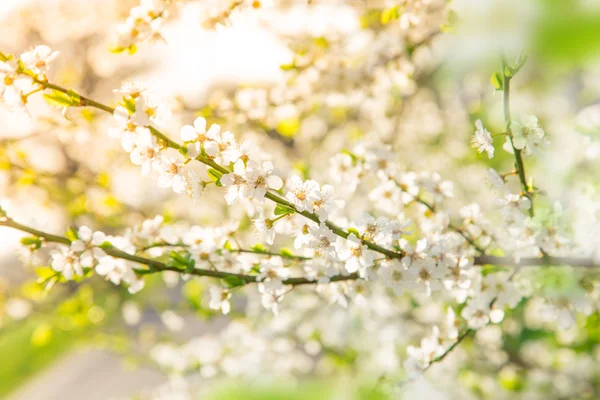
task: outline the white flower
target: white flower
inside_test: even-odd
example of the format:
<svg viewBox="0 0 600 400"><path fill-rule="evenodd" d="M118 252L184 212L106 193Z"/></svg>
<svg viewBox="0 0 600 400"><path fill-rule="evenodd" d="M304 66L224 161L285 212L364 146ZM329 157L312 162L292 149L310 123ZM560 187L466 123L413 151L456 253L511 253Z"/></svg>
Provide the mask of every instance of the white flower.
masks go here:
<svg viewBox="0 0 600 400"><path fill-rule="evenodd" d="M312 200L312 208L314 213L318 216L320 221L325 221L329 216L332 210L334 205L332 199L334 188L330 185L323 185L319 190L313 193Z"/></svg>
<svg viewBox="0 0 600 400"><path fill-rule="evenodd" d="M351 273L358 272L361 277L366 276L366 269L374 264L374 256L367 246L362 244L362 242L354 234L350 234L342 247L337 249L341 260L345 262L345 267L347 271Z"/></svg>
<svg viewBox="0 0 600 400"><path fill-rule="evenodd" d="M155 168L159 172L158 185L161 187L166 188L171 187L175 193L183 193L187 191L188 183L184 175L184 164L175 158L173 157L163 157L160 162L156 164Z"/></svg>
<svg viewBox="0 0 600 400"><path fill-rule="evenodd" d="M121 145L126 152L130 153L134 148L137 135L136 131L138 127L136 123L133 121L132 117L126 108L122 106L115 107L113 114L117 127L109 129L109 135L112 137L121 139Z"/></svg>
<svg viewBox="0 0 600 400"><path fill-rule="evenodd" d="M331 167L330 170L330 174L333 180L337 183L343 184L342 189L352 192L355 190L359 182L359 177L361 170L355 163L353 158L349 154L343 153L338 153L331 158L330 163Z"/></svg>
<svg viewBox="0 0 600 400"><path fill-rule="evenodd" d="M426 250L428 246L427 240L428 239L425 238L418 240L414 249L406 239L401 239L399 243L401 248L405 251L405 256L401 260L402 264L407 268L410 268L414 262L427 258Z"/></svg>
<svg viewBox="0 0 600 400"><path fill-rule="evenodd" d="M372 201L376 208L389 214L395 214L402 209L403 204L402 199L402 191L395 182L391 180L388 180L381 183L369 192L369 199Z"/></svg>
<svg viewBox="0 0 600 400"><path fill-rule="evenodd" d="M125 260L116 258L109 256L103 256L95 267L95 272L102 276L105 276L107 280L110 280L113 284L118 285L124 280L124 276L128 273L130 269L127 264Z"/></svg>
<svg viewBox="0 0 600 400"><path fill-rule="evenodd" d="M508 223L521 222L526 218L524 212L531 208L531 202L529 198L516 194L508 193L502 198L498 198L493 201L500 208L500 212Z"/></svg>
<svg viewBox="0 0 600 400"><path fill-rule="evenodd" d="M259 232L263 233L265 235L265 239L268 244L271 245L273 244L275 235L274 225L274 221L268 218L265 218L263 209L260 209L260 214L259 218L254 220L255 225Z"/></svg>
<svg viewBox="0 0 600 400"><path fill-rule="evenodd" d="M95 246L99 246L105 242L107 236L102 232L98 231L94 232L87 226L82 226L78 229L77 236L78 239L73 241L71 244L70 249L74 252L80 253L80 259L81 265L88 267L92 267L95 262L106 255L102 249Z"/></svg>
<svg viewBox="0 0 600 400"><path fill-rule="evenodd" d="M546 143L545 138L545 132L539 125L537 117L530 115L522 117L519 121L513 121L511 125L512 137L512 143L515 148L523 151L523 154L528 155L532 153L533 151ZM507 146L509 139L507 139ZM509 147L509 151L511 150L509 146L505 147Z"/></svg>
<svg viewBox="0 0 600 400"><path fill-rule="evenodd" d="M145 85L143 85L139 82L135 81L124 81L119 89L114 89L113 92L123 97L127 97L136 98L142 95L142 94L146 89Z"/></svg>
<svg viewBox="0 0 600 400"><path fill-rule="evenodd" d="M210 157L216 158L218 162L221 162L227 164L232 161L226 161L229 160L236 161L240 157L234 158L239 153L232 149L237 149L237 144L234 135L228 131L221 132L219 125L212 125L206 134L209 139L204 146L206 154ZM217 158L222 152L227 152L225 157L221 157Z"/></svg>
<svg viewBox="0 0 600 400"><path fill-rule="evenodd" d="M407 346L407 352L410 361L404 366L411 372L417 372L411 369L415 368L417 370L423 370L429 366L434 359L443 354L444 348L440 345L439 334L439 328L434 327L432 336L423 338L419 347L411 346ZM414 368L409 368L410 366Z"/></svg>
<svg viewBox="0 0 600 400"><path fill-rule="evenodd" d="M273 174L273 166L271 162L265 162L261 165L253 161L249 161L246 165L240 158L234 165L234 171L221 177L221 182L223 186L229 188L225 197L228 204L234 204L239 199L248 199L253 198L257 200L263 200L268 189L279 190L283 184L282 179Z"/></svg>
<svg viewBox="0 0 600 400"><path fill-rule="evenodd" d="M313 212L313 201L319 198L318 194L319 188L318 183L312 180L303 181L300 177L294 175L287 181L290 188L286 195L286 199L295 205L296 209L299 211L306 211Z"/></svg>
<svg viewBox="0 0 600 400"><path fill-rule="evenodd" d="M461 315L466 321L467 319L468 324L471 329L479 329L487 325L490 321L490 309L489 305L491 301L485 297L477 297L469 299L466 306L462 309Z"/></svg>
<svg viewBox="0 0 600 400"><path fill-rule="evenodd" d="M251 159L258 151L254 143L248 140L243 142L239 146L231 145L226 149L222 151L220 155L221 159L224 164L235 163L239 158L246 162Z"/></svg>
<svg viewBox="0 0 600 400"><path fill-rule="evenodd" d="M264 293L275 293L283 288L283 281L289 277L289 270L283 266L282 258L273 258L260 261L260 271L256 278L259 283L259 292Z"/></svg>
<svg viewBox="0 0 600 400"><path fill-rule="evenodd" d="M504 180L494 169L490 168L491 169L486 170L486 179L491 188L495 190L499 194L504 194L507 190Z"/></svg>
<svg viewBox="0 0 600 400"><path fill-rule="evenodd" d="M76 275L83 276L83 269L78 255L67 247L60 246L60 248L51 252L50 255L52 259L51 264L52 269L62 274L66 280L71 280L75 274Z"/></svg>
<svg viewBox="0 0 600 400"><path fill-rule="evenodd" d="M49 47L44 45L41 45L36 47L32 50L24 53L20 56L20 60L24 63L26 69L30 69L32 71L36 74L44 74L48 71L49 65L60 53L57 51L52 51Z"/></svg>
<svg viewBox="0 0 600 400"><path fill-rule="evenodd" d="M380 264L381 268L377 271L380 275L380 279L384 286L393 290L396 295L401 295L406 290L413 290L417 287L416 280L417 276L416 275L417 270L413 268L408 269L397 260L386 260Z"/></svg>
<svg viewBox="0 0 600 400"><path fill-rule="evenodd" d="M147 125L153 124L160 127L164 126L171 116L171 110L162 100L155 96L150 95L146 90L140 97L135 98L135 113L132 117L137 124L146 126Z"/></svg>
<svg viewBox="0 0 600 400"><path fill-rule="evenodd" d="M131 162L136 165L142 165L142 175L147 176L158 162L158 157L160 150L156 137L152 135L149 129L144 127L139 127L137 131L137 136L135 139L135 145L130 155Z"/></svg>
<svg viewBox="0 0 600 400"><path fill-rule="evenodd" d="M305 226L305 234L297 236L294 242L295 249L304 248L308 248L318 254L326 256L331 259L337 259L337 240L339 237L334 233L323 223L318 226Z"/></svg>
<svg viewBox="0 0 600 400"><path fill-rule="evenodd" d="M209 291L210 296L209 307L215 310L221 310L223 314L227 315L230 311L231 307L229 299L231 298L231 292L225 289L215 286L210 286Z"/></svg>
<svg viewBox="0 0 600 400"><path fill-rule="evenodd" d="M206 120L202 117L198 117L194 122L193 126L189 125L186 125L181 128L180 133L181 139L185 142L190 142L187 145L187 153L189 157L194 158L198 156L201 152L201 148L207 140L206 129Z"/></svg>
<svg viewBox="0 0 600 400"><path fill-rule="evenodd" d="M441 280L444 278L446 271L444 267L431 258L428 258L415 261L410 268L416 269L417 282L425 286L425 292L429 297L433 291L436 291L442 288L442 284Z"/></svg>
<svg viewBox="0 0 600 400"><path fill-rule="evenodd" d="M195 200L199 198L204 191L205 185L203 181L194 171L190 170L188 173L187 182L186 192L191 199Z"/></svg>
<svg viewBox="0 0 600 400"><path fill-rule="evenodd" d="M474 123L477 129L474 134L472 138L472 145L476 148L479 153L486 151L489 159L493 158L494 154L493 139L489 131L486 130L483 126L481 120L478 120Z"/></svg>
<svg viewBox="0 0 600 400"><path fill-rule="evenodd" d="M16 84L19 77L16 72L16 68L7 62L0 61L0 95L7 109L11 111L26 111L22 92Z"/></svg>

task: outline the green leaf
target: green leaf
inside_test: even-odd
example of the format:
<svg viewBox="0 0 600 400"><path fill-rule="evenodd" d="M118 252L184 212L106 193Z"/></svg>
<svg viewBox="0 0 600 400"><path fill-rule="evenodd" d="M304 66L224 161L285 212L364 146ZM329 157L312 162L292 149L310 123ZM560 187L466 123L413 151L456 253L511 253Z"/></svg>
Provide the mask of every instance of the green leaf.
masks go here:
<svg viewBox="0 0 600 400"><path fill-rule="evenodd" d="M66 236L69 240L74 241L78 239L77 230L76 231L73 227L69 227L66 233Z"/></svg>
<svg viewBox="0 0 600 400"><path fill-rule="evenodd" d="M397 5L394 6L383 11L381 14L380 20L382 25L386 25L390 22L394 20L397 20L400 16L399 6Z"/></svg>
<svg viewBox="0 0 600 400"><path fill-rule="evenodd" d="M224 278L223 279L223 280L227 285L230 289L231 288L242 286L243 286L247 283L244 280L238 277L234 276L228 276Z"/></svg>
<svg viewBox="0 0 600 400"><path fill-rule="evenodd" d="M131 114L135 113L135 99L134 99L130 97L126 98L123 98L123 99L120 104L121 105L128 110L129 113Z"/></svg>
<svg viewBox="0 0 600 400"><path fill-rule="evenodd" d="M291 137L295 136L298 131L300 127L300 119L296 117L292 117L283 120L278 123L276 129L282 136L287 137Z"/></svg>
<svg viewBox="0 0 600 400"><path fill-rule="evenodd" d="M504 83L502 74L498 72L495 72L491 77L491 82L496 89L499 90L503 90Z"/></svg>
<svg viewBox="0 0 600 400"><path fill-rule="evenodd" d="M296 69L296 67L295 62L292 62L292 63L280 65L280 69L284 71L288 71Z"/></svg>
<svg viewBox="0 0 600 400"><path fill-rule="evenodd" d="M292 214L296 211L290 207L284 205L278 204L275 209L274 212L275 215L277 215Z"/></svg>
<svg viewBox="0 0 600 400"><path fill-rule="evenodd" d="M216 170L216 169L211 168L209 169L208 170L208 174L212 180L216 182L217 181L222 177L222 173Z"/></svg>
<svg viewBox="0 0 600 400"><path fill-rule="evenodd" d="M354 234L357 238L360 238L361 235L360 234L356 228L349 228L348 231L350 234Z"/></svg>
<svg viewBox="0 0 600 400"><path fill-rule="evenodd" d="M508 66L505 66L504 71L504 76L509 78L513 77L516 71L512 68Z"/></svg>
<svg viewBox="0 0 600 400"><path fill-rule="evenodd" d="M127 49L125 47L117 46L109 49L110 52L113 53L117 54L121 53Z"/></svg>
<svg viewBox="0 0 600 400"><path fill-rule="evenodd" d="M80 96L74 92L70 91L69 90L69 94L54 90L53 89L52 93L45 93L43 96L47 103L52 106L61 107L78 106L80 103Z"/></svg>
<svg viewBox="0 0 600 400"><path fill-rule="evenodd" d="M99 247L106 250L112 248L113 246L111 242L106 241L104 242L97 247Z"/></svg>
<svg viewBox="0 0 600 400"><path fill-rule="evenodd" d="M291 250L286 248L282 248L280 251L280 253L282 256L291 258L295 256L294 255Z"/></svg>
<svg viewBox="0 0 600 400"><path fill-rule="evenodd" d="M252 245L251 249L256 252L264 253L268 252L268 249L264 246L261 244L257 244L253 246Z"/></svg>
<svg viewBox="0 0 600 400"><path fill-rule="evenodd" d="M189 274L192 273L195 268L196 261L195 260L190 258L186 267L185 272Z"/></svg>
<svg viewBox="0 0 600 400"><path fill-rule="evenodd" d="M320 37L314 38L313 41L317 47L319 47L325 49L329 48L329 42L325 37L321 36Z"/></svg>
<svg viewBox="0 0 600 400"><path fill-rule="evenodd" d="M348 150L345 149L340 152L344 154L345 154L351 157L353 165L356 165L358 158L357 156Z"/></svg>
<svg viewBox="0 0 600 400"><path fill-rule="evenodd" d="M187 252L182 252L182 253L172 250L169 254L169 255L171 259L169 262L170 265L178 267L188 267L190 263L190 259L191 255Z"/></svg>
<svg viewBox="0 0 600 400"><path fill-rule="evenodd" d="M9 61L13 59L13 56L9 54L8 55L0 51L0 61L4 62Z"/></svg>
<svg viewBox="0 0 600 400"><path fill-rule="evenodd" d="M450 10L448 13L447 19L445 23L443 23L440 27L442 31L446 33L453 32L456 30L459 25L461 21L460 17L454 10Z"/></svg>
<svg viewBox="0 0 600 400"><path fill-rule="evenodd" d="M25 245L26 246L38 246L37 248L41 247L41 241L38 237L32 236L34 237L25 237L20 240L21 244Z"/></svg>
<svg viewBox="0 0 600 400"><path fill-rule="evenodd" d="M223 247L225 250L232 251L233 249L233 247L230 241L229 240L224 243Z"/></svg>
<svg viewBox="0 0 600 400"><path fill-rule="evenodd" d="M516 61L515 65L513 69L514 70L513 75L517 72L523 67L526 62L528 58L527 54L525 51L521 51Z"/></svg>

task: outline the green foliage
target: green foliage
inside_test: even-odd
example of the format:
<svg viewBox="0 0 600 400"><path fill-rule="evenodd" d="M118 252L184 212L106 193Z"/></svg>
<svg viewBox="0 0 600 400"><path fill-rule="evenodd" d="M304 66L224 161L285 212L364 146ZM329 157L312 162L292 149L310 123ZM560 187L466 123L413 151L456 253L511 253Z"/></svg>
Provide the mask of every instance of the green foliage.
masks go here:
<svg viewBox="0 0 600 400"><path fill-rule="evenodd" d="M275 215L280 215L291 214L295 213L295 210L290 207L284 205L278 204L275 209L274 212Z"/></svg>
<svg viewBox="0 0 600 400"><path fill-rule="evenodd" d="M50 105L63 108L64 107L74 106L78 106L82 103L80 97L75 91L69 90L67 94L60 91L54 90L50 93L45 93L43 96L47 103Z"/></svg>
<svg viewBox="0 0 600 400"><path fill-rule="evenodd" d="M461 21L460 17L459 16L454 10L450 10L448 13L447 17L446 22L441 25L440 27L443 32L450 33L455 31L459 25Z"/></svg>
<svg viewBox="0 0 600 400"><path fill-rule="evenodd" d="M283 120L278 123L276 129L282 136L287 137L291 137L295 136L298 131L300 127L300 119L296 117L292 117Z"/></svg>
<svg viewBox="0 0 600 400"><path fill-rule="evenodd" d="M179 251L172 250L169 254L170 259L167 264L167 265L179 268L184 269L186 273L190 273L194 270L196 261L192 257L191 253L187 251L183 250Z"/></svg>
<svg viewBox="0 0 600 400"><path fill-rule="evenodd" d="M600 56L600 10L589 7L578 6L572 2L567 2L559 0L543 0L542 14L534 28L534 48L538 56L550 62L557 62L571 65L596 59Z"/></svg>
<svg viewBox="0 0 600 400"><path fill-rule="evenodd" d="M500 91L503 90L504 84L504 79L502 74L498 72L494 72L496 73L492 74L491 79L490 79L492 84L496 89Z"/></svg>
<svg viewBox="0 0 600 400"><path fill-rule="evenodd" d="M211 168L207 170L208 174L211 179L212 180L216 182L219 181L222 176L222 173L212 168Z"/></svg>
<svg viewBox="0 0 600 400"><path fill-rule="evenodd" d="M380 20L382 25L386 25L392 21L397 20L400 16L399 5L394 6L384 10L381 14Z"/></svg>

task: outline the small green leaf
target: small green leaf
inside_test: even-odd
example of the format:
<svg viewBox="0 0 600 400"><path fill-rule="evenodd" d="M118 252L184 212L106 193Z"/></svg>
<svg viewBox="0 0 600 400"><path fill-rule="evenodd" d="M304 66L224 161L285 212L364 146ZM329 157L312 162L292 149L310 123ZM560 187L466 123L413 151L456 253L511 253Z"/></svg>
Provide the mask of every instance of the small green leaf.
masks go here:
<svg viewBox="0 0 600 400"><path fill-rule="evenodd" d="M295 256L294 255L291 250L286 248L282 248L280 251L280 254L285 257L291 258Z"/></svg>
<svg viewBox="0 0 600 400"><path fill-rule="evenodd" d="M189 266L190 258L190 254L186 252L185 255L186 256L174 250L169 253L169 255L171 259L169 262L172 266L183 267L187 267Z"/></svg>
<svg viewBox="0 0 600 400"><path fill-rule="evenodd" d="M112 243L111 243L107 241L104 242L97 247L99 247L106 250L107 249L109 249L113 247Z"/></svg>
<svg viewBox="0 0 600 400"><path fill-rule="evenodd" d="M256 252L265 253L269 250L264 246L261 244L257 244L253 246L252 245L251 249Z"/></svg>
<svg viewBox="0 0 600 400"><path fill-rule="evenodd" d="M13 59L13 56L9 54L8 55L0 51L0 61L4 62L9 61Z"/></svg>
<svg viewBox="0 0 600 400"><path fill-rule="evenodd" d="M76 231L73 227L69 227L66 233L66 236L69 240L74 241L78 239L77 230Z"/></svg>
<svg viewBox="0 0 600 400"><path fill-rule="evenodd" d="M300 127L300 119L296 117L292 117L283 120L278 123L276 128L280 135L286 137L291 137L295 136L298 131Z"/></svg>
<svg viewBox="0 0 600 400"><path fill-rule="evenodd" d="M317 47L319 47L325 49L329 48L329 42L325 37L321 36L320 37L314 38L313 41Z"/></svg>
<svg viewBox="0 0 600 400"><path fill-rule="evenodd" d="M340 152L344 154L345 154L351 157L353 165L356 165L358 158L357 156L348 150L345 149Z"/></svg>
<svg viewBox="0 0 600 400"><path fill-rule="evenodd" d="M216 182L217 181L222 177L222 173L216 170L216 169L211 168L209 169L208 170L208 174L212 180Z"/></svg>
<svg viewBox="0 0 600 400"><path fill-rule="evenodd" d="M454 32L457 28L461 21L460 17L454 10L450 10L448 13L447 19L445 23L443 23L440 27L443 32L447 33Z"/></svg>
<svg viewBox="0 0 600 400"><path fill-rule="evenodd" d="M71 94L64 93L59 91L53 90L52 93L45 93L43 96L47 103L52 106L61 107L78 106L80 103L80 99L79 95L78 95L73 92L73 98Z"/></svg>
<svg viewBox="0 0 600 400"><path fill-rule="evenodd" d="M244 280L238 277L234 276L228 276L224 278L223 279L223 280L227 285L229 288L240 287L238 286L243 286L247 283Z"/></svg>
<svg viewBox="0 0 600 400"><path fill-rule="evenodd" d="M280 69L284 71L288 71L296 69L296 67L295 62L292 62L292 63L280 65Z"/></svg>
<svg viewBox="0 0 600 400"><path fill-rule="evenodd" d="M284 205L278 204L275 209L274 212L275 215L277 215L292 214L296 211L290 207Z"/></svg>
<svg viewBox="0 0 600 400"><path fill-rule="evenodd" d="M354 234L357 238L360 238L361 235L360 234L356 228L349 228L348 231L350 234Z"/></svg>
<svg viewBox="0 0 600 400"><path fill-rule="evenodd" d="M400 16L399 6L397 5L396 5L392 7L385 10L381 13L381 18L380 20L382 25L386 25L390 22L394 20L397 20Z"/></svg>
<svg viewBox="0 0 600 400"><path fill-rule="evenodd" d="M224 243L223 247L225 250L232 251L233 249L233 247L230 241L229 240Z"/></svg>
<svg viewBox="0 0 600 400"><path fill-rule="evenodd" d="M497 72L492 75L490 80L494 87L498 90L503 90L504 83L502 74L498 72Z"/></svg>
<svg viewBox="0 0 600 400"><path fill-rule="evenodd" d="M512 68L508 66L505 66L504 71L504 75L505 77L510 78L514 76L515 72L516 71Z"/></svg>
<svg viewBox="0 0 600 400"><path fill-rule="evenodd" d="M25 237L20 240L21 244L28 246L35 245L39 243L41 247L41 241L38 237L32 236L34 237Z"/></svg>
<svg viewBox="0 0 600 400"><path fill-rule="evenodd" d="M222 184L220 179L219 179L215 181L215 185L218 187L222 187Z"/></svg>
<svg viewBox="0 0 600 400"><path fill-rule="evenodd" d="M125 47L117 46L109 49L110 52L113 53L117 54L121 53L127 49Z"/></svg>
<svg viewBox="0 0 600 400"><path fill-rule="evenodd" d="M526 53L527 52L521 51L516 61L515 65L513 69L514 71L513 75L517 72L523 67L526 62L528 57Z"/></svg>
<svg viewBox="0 0 600 400"><path fill-rule="evenodd" d="M195 260L190 258L186 267L185 272L189 274L192 273L195 268L196 261Z"/></svg>
<svg viewBox="0 0 600 400"><path fill-rule="evenodd" d="M136 109L135 108L135 99L134 99L130 97L126 98L123 98L123 99L120 104L121 105L128 110L129 113L131 114L135 113Z"/></svg>

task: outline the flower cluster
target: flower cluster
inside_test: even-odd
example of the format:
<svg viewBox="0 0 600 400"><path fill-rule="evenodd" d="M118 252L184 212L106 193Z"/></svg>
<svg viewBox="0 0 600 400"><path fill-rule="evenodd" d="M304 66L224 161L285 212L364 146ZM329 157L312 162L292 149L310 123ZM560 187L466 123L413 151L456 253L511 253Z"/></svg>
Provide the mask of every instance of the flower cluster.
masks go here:
<svg viewBox="0 0 600 400"><path fill-rule="evenodd" d="M59 52L51 50L48 46L40 45L29 51L25 52L17 59L0 52L0 99L9 110L26 112L25 105L29 96L37 91L32 78L45 79L51 62L58 56ZM26 70L30 74L25 74Z"/></svg>
<svg viewBox="0 0 600 400"><path fill-rule="evenodd" d="M117 26L118 41L114 51L119 52L127 50L131 54L135 52L138 45L142 44L150 40L154 40L163 39L160 31L166 20L169 16L169 8L174 1L172 0L141 0L139 5L131 9L129 15L123 23Z"/></svg>
<svg viewBox="0 0 600 400"><path fill-rule="evenodd" d="M87 271L94 271L116 285L127 283L129 292L136 293L144 287L144 281L137 276L132 266L123 259L107 255L101 246L112 242L112 238L99 231L93 231L86 226L81 226L75 234L75 238L69 246L60 246L50 253L52 269L59 273L67 280L72 280L76 276L82 277ZM132 253L132 246L123 246L121 241L121 250Z"/></svg>

